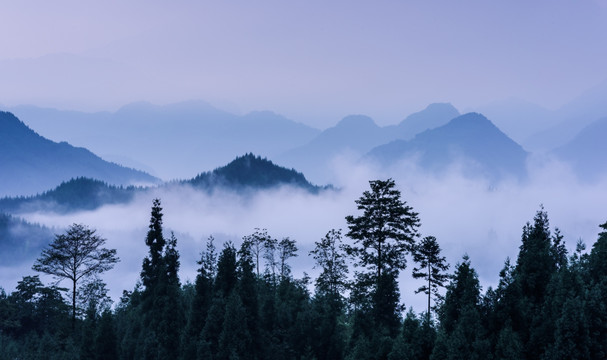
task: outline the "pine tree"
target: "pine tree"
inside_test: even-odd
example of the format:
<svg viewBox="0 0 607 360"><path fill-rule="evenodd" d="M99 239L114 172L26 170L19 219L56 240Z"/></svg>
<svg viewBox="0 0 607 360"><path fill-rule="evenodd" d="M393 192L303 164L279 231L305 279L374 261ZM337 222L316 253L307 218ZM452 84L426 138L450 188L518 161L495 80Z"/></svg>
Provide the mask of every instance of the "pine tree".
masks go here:
<svg viewBox="0 0 607 360"><path fill-rule="evenodd" d="M365 191L361 197L356 202L358 209L363 211L362 215L355 217L351 215L346 217L349 229L347 236L354 240L354 244L346 246L346 252L356 258L355 266L364 267L368 272L357 274L357 280L361 289L371 287L369 296L372 302L374 325L379 331L388 331L389 336L395 336L398 329L400 309L398 305L398 287L395 282L400 271L406 267L406 254L412 251L418 234L419 220L413 209L401 200L401 195L391 178L385 181L379 180L370 181L371 191Z"/></svg>

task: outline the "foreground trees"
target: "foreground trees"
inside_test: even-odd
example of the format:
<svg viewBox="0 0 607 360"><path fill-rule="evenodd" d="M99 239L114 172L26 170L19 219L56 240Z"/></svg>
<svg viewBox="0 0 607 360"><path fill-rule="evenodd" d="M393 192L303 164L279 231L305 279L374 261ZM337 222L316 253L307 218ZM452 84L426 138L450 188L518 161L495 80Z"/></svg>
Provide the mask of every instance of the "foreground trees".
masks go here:
<svg viewBox="0 0 607 360"><path fill-rule="evenodd" d="M42 253L33 266L34 270L52 275L60 281L66 279L72 282L71 294L72 300L72 322L75 323L77 309L76 302L81 281L86 281L112 268L119 260L114 249L107 249L102 247L105 243L105 239L95 234L96 231L81 224L72 224L64 234L56 235L55 240Z"/></svg>
<svg viewBox="0 0 607 360"><path fill-rule="evenodd" d="M446 258L440 255L440 246L434 236L428 236L423 238L421 242L414 248L413 257L418 266L413 269L413 277L417 279L421 278L427 281L427 285L420 286L415 292L417 293L424 292L428 297L428 303L427 312L428 322L430 322L431 310L431 296L433 295L440 300L441 298L439 291L445 284L449 277L445 272L448 270L449 266L446 262Z"/></svg>
<svg viewBox="0 0 607 360"><path fill-rule="evenodd" d="M59 287L45 286L37 276L25 277L9 295L0 288L0 359L297 359L601 359L607 355L607 265L607 223L602 225L598 238L588 254L582 241L569 256L559 231L549 229L548 214L541 208L530 223L524 226L516 263L506 260L496 288L483 291L472 259L465 255L450 275L445 274L447 265L435 238L428 236L416 243L405 238L417 239L417 215L401 201L392 181L375 182L359 201L360 205L369 214L350 218L349 239L333 229L315 243L309 255L315 259L317 275L313 285L307 275L297 280L292 262L297 253L297 243L291 238L275 239L264 229L245 237L239 247L228 241L217 252L211 236L200 258L200 267L194 284L181 284L179 277L180 259L175 236L164 232L162 207L158 199L153 202L149 229L145 241L149 251L142 264L141 278L132 291L126 291L114 309L91 306L73 320L72 309L61 296ZM436 295L436 319L429 312L417 314L411 309L403 313L396 275L405 267L405 254L411 254L416 264L414 271L426 283L418 290L428 296ZM403 227L392 226L387 205L410 222ZM103 287L91 286L88 291L103 299ZM348 276L351 261L359 265L353 277ZM444 297L438 296L443 283L447 286Z"/></svg>
<svg viewBox="0 0 607 360"><path fill-rule="evenodd" d="M391 339L396 336L400 322L400 296L397 283L397 276L406 266L406 255L412 251L415 245L415 239L419 236L417 230L420 224L417 213L401 199L401 194L395 187L395 183L391 178L385 181L377 180L369 182L371 190L367 190L356 202L358 209L364 212L358 216L350 215L346 217L349 229L347 236L354 240L353 244L348 244L345 248L348 254L354 258L354 265L364 270L357 273L353 293L356 310L354 336L375 337L379 334ZM384 340L375 340L373 346Z"/></svg>

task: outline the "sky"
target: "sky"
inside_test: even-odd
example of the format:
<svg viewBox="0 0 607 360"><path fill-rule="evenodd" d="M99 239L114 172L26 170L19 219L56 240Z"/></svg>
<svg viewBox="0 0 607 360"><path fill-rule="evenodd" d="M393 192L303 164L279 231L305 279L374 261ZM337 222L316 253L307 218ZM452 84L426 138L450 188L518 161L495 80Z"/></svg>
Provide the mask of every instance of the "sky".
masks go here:
<svg viewBox="0 0 607 360"><path fill-rule="evenodd" d="M607 78L607 0L459 1L271 1L108 1L99 2L27 0L1 3L0 33L11 35L0 37L0 104L7 106L26 104L84 111L115 110L128 103L141 100L162 104L194 99L205 100L216 106L239 113L255 110L270 110L315 127L326 128L348 114L365 113L382 125L397 123L407 115L433 102L451 102L461 110L514 97L551 109L556 109Z"/></svg>

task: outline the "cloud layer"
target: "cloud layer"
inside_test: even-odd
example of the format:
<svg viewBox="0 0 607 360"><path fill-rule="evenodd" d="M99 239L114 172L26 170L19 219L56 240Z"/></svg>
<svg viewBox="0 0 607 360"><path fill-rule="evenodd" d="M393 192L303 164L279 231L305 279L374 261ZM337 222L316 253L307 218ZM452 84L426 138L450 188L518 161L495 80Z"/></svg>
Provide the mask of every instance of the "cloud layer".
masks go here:
<svg viewBox="0 0 607 360"><path fill-rule="evenodd" d="M122 261L105 276L114 299L118 298L124 289L131 290L139 277L142 261L148 252L145 243L152 199L158 196L163 202L165 236L175 233L181 255L181 280L193 281L196 274L196 263L209 235L214 235L218 249L223 241L233 241L237 246L244 235L251 234L255 228L266 228L271 236L278 238L289 236L297 241L299 256L293 260L294 275L300 278L304 271L314 277L313 259L306 254L331 228L347 228L344 216L358 213L354 202L368 187L369 179L394 177L404 200L420 214L422 236L432 235L436 236L452 269L465 253L469 255L484 288L496 284L499 270L507 256L516 259L523 226L543 204L549 215L552 228L559 226L571 251L580 237L590 247L596 239L599 225L607 220L607 207L604 202L607 195L607 181L580 185L563 164L552 162L535 163L530 170L530 180L525 183L507 182L491 185L482 180L463 177L456 167L441 177L425 174L410 163L402 163L390 170L383 171L338 161L335 167L341 190L313 195L286 187L245 197L227 192L218 192L208 195L186 187L165 189L139 196L131 204L107 206L95 211L68 215L33 213L24 216L27 220L63 229L73 223L84 223L95 229L108 240L107 246L117 249ZM411 261L401 277L402 301L421 311L425 304L424 295L414 295L413 290L419 283L412 280L410 272L413 265ZM10 292L20 277L29 273L30 263L14 269L2 269L1 284Z"/></svg>

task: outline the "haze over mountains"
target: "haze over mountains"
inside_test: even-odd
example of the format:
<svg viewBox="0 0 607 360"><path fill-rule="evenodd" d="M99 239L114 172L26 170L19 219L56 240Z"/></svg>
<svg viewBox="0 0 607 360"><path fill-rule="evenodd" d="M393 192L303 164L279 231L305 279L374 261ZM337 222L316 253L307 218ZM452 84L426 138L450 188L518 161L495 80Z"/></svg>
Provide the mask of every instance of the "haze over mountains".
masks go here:
<svg viewBox="0 0 607 360"><path fill-rule="evenodd" d="M571 167L578 177L593 183L587 186L564 181L573 172L548 172L539 179L528 172L529 160L535 154L516 142L491 118L478 113L461 113L450 104L433 104L394 125L380 127L369 117L362 115L348 116L322 132L270 112L258 112L243 116L233 115L199 101L165 106L156 106L144 103L132 104L115 113L82 113L19 106L31 129L8 113L3 114L3 130L1 147L11 144L14 157L0 163L0 174L11 174L10 165L19 160L21 168L37 170L26 177L8 175L15 186L32 181L41 181L40 190L14 193L25 197L0 199L0 215L6 219L0 246L19 248L23 258L36 256L41 245L60 229L74 222L83 222L99 228L116 242L116 247L129 250L128 242L144 237L150 198L159 197L165 200L175 228L184 228L178 235L188 254L200 251L197 240L212 233L225 240L238 238L255 227L266 227L310 241L320 238L331 227L343 227L343 216L353 211L353 201L369 179L393 177L406 190L405 195L422 214L427 231L446 239L445 249L447 256L460 256L463 250L474 256L474 250L463 249L460 242L469 237L456 228L441 225L446 213L469 203L477 217L501 218L498 210L505 202L517 214L557 200L585 205L596 199L596 188L607 172L600 157L604 154L605 120L595 120L571 142L547 154ZM34 130L60 141L88 142L134 164L146 164L144 168L167 174L163 179L174 181L146 188L130 187L131 181L119 182L108 179L119 166L105 161L85 149L75 148L67 143L58 144L36 134ZM54 168L60 168L63 158L50 151L34 153L40 142L51 148L58 146L87 155L85 164L106 164L108 171L97 175L63 172L59 178L50 177ZM513 234L495 235L505 228L519 229L528 219L520 214L508 218L508 226L487 220L487 225L471 236L479 245L488 239L500 244L495 251L507 254ZM575 193L575 199L554 198L554 194L570 190ZM492 274L499 270L481 262L481 267ZM331 183L337 187L324 191L313 184L326 185ZM27 156L46 159L42 165L28 160ZM599 220L594 219L584 227L591 229ZM237 152L248 147L261 149L259 153L249 149ZM405 164L416 163L413 172ZM335 172L339 174L338 182L333 182ZM513 178L519 181L501 184Z"/></svg>
<svg viewBox="0 0 607 360"><path fill-rule="evenodd" d="M561 112L548 111L529 103L513 100L486 106L486 111L499 120L489 126L493 117L482 117L486 120L442 128L461 113L449 103L437 103L407 117L396 125L380 127L369 117L362 115L350 115L323 131L296 122L269 111L255 112L240 116L218 109L201 100L158 106L142 102L128 105L115 112L87 113L40 108L33 106L19 106L11 109L34 129L54 140L82 146L107 159L160 176L165 180L191 178L200 172L222 166L236 157L249 152L274 160L277 164L300 171L316 184L328 184L336 181L336 162L356 162L368 153L367 160L374 158L386 166L416 154L422 168L434 172L463 160L468 172L488 176L493 182L505 177L523 178L525 173L525 151L548 153L578 169L585 169L580 175L595 179L604 172L603 166L592 166L592 154L600 153L599 148L588 146L588 142L579 140L566 144L562 139L575 137L573 129L597 120L587 120L602 112L601 94L607 94L607 85L589 92L564 107ZM119 185L157 181L153 176L98 160L85 161L91 169L68 171L48 160L66 161L48 150L42 150L44 156L32 155L42 148L40 144L54 144L54 152L76 154L69 166L76 167L78 163L95 156L91 153L64 143L53 143L36 134L16 120L8 127L9 114L4 113L5 130L0 136L13 132L27 136L17 142L2 141L1 145L5 147L2 180L4 195L29 195L51 189L63 181L82 176L101 180L110 184ZM560 133L559 150L546 149L540 138L551 132ZM37 167L41 170L50 165L45 177L29 175L11 185L20 176L6 176L14 170L16 174ZM22 162L25 166L14 165L17 160L31 155L35 162ZM605 130L598 125L593 131L596 137ZM514 140L523 138L522 147L509 137L512 132ZM551 127L556 119L567 119Z"/></svg>
<svg viewBox="0 0 607 360"><path fill-rule="evenodd" d="M154 183L159 180L146 173L105 161L86 149L75 147L65 142L57 143L49 140L39 135L10 113L0 111L0 196L11 195L29 195L44 191L72 177L85 176L102 180L113 184Z"/></svg>
<svg viewBox="0 0 607 360"><path fill-rule="evenodd" d="M519 145L509 138L484 116L476 113L469 113L453 119L446 125L422 132L409 141L403 140L396 140L387 144L379 146L371 150L365 158L369 161L389 165L396 164L400 160L413 159L418 162L421 167L433 172L445 172L452 164L461 164L464 174L486 177L495 182L507 177L524 178L526 173L525 163L527 155L526 151Z"/></svg>
<svg viewBox="0 0 607 360"><path fill-rule="evenodd" d="M158 106L143 102L126 105L116 112L86 113L39 108L30 106L17 107L11 110L43 135L55 140L64 140L79 146L84 146L103 157L145 170L165 180L189 178L204 170L212 169L225 164L240 155L250 152L263 156L271 157L291 148L305 143L321 132L268 111L250 113L242 116L236 115L217 109L202 101L190 101L163 106Z"/></svg>

